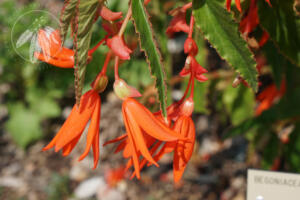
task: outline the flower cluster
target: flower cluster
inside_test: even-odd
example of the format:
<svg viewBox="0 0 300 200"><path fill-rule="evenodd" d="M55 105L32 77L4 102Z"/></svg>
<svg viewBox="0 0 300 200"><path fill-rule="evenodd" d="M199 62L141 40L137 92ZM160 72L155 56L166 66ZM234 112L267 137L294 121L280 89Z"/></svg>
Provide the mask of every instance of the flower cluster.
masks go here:
<svg viewBox="0 0 300 200"><path fill-rule="evenodd" d="M135 168L131 177L141 178L140 170L147 165L152 165L159 166L158 162L165 154L173 152L173 161L174 181L178 182L181 178L185 168L192 155L195 141L195 127L191 117L194 106L193 98L194 90L194 81L197 80L204 83L207 79L203 74L207 72L197 61L195 57L199 51L196 43L192 38L194 26L194 17L191 16L189 26L186 21L186 11L193 5L189 3L184 6L172 11L171 14L173 18L165 33L171 38L175 32L183 32L189 34L184 45L184 51L187 55L186 62L180 74L182 76L189 76L189 83L181 100L170 105L167 109L167 116L163 116L161 111L153 113L135 99L141 96L138 90L127 84L126 81L120 78L118 70L121 61L130 60L133 49L129 48L125 42L123 34L127 24L131 16L131 6L123 20L122 12L112 12L106 6L101 7L97 16L103 19L102 27L106 31L106 35L96 46L89 50L88 55L88 60L93 59L93 54L100 45L105 45L109 48L103 67L91 85L91 89L82 96L79 106L75 104L70 114L65 122L56 135L48 145L42 149L45 151L54 148L56 153L62 149L62 155L65 156L69 155L77 143L84 131L89 121L90 123L86 137L86 147L79 160L85 159L92 147L94 158L94 168L96 168L99 158L99 134L101 103L100 95L106 88L108 81L106 74L108 65L111 60L114 60L114 71L115 75L114 86L114 93L123 101L122 108L122 113L126 131L125 134L105 143L104 146L108 144L119 142L115 152L123 151L123 157L129 160L124 171L131 167ZM62 46L59 30L52 31L41 29L38 35L38 40L40 47L40 51L34 54L37 59L58 67L65 68L74 68L74 50ZM150 1L145 1L146 5Z"/></svg>

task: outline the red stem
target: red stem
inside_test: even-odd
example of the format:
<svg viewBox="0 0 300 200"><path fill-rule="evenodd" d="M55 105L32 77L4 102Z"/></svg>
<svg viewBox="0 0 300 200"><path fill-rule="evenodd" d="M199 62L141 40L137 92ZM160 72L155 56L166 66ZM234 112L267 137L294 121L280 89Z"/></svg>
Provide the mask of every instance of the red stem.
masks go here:
<svg viewBox="0 0 300 200"><path fill-rule="evenodd" d="M119 66L119 57L117 56L115 57L115 61L114 70L115 80L118 80L119 78L118 70Z"/></svg>
<svg viewBox="0 0 300 200"><path fill-rule="evenodd" d="M106 42L107 36L104 37L106 38L104 38L96 44L96 46L89 50L89 55L92 55L99 47L105 40Z"/></svg>
<svg viewBox="0 0 300 200"><path fill-rule="evenodd" d="M103 67L101 71L102 74L106 74L108 64L111 58L112 53L113 52L109 51L106 56L105 61Z"/></svg>
<svg viewBox="0 0 300 200"><path fill-rule="evenodd" d="M194 77L190 76L189 80L188 85L183 96L177 103L180 104L182 103L187 95L192 82L192 78Z"/></svg>
<svg viewBox="0 0 300 200"><path fill-rule="evenodd" d="M191 15L190 24L189 32L188 37L188 38L192 38L194 25L194 19L193 15Z"/></svg>

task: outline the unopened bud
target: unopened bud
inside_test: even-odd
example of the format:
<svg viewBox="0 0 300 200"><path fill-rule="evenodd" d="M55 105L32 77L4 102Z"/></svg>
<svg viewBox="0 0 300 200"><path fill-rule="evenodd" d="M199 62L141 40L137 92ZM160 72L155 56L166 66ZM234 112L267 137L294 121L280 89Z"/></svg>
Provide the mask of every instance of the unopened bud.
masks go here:
<svg viewBox="0 0 300 200"><path fill-rule="evenodd" d="M189 97L189 98L185 100L183 104L181 106L180 110L182 115L189 116L193 113L194 107L194 103L193 98Z"/></svg>
<svg viewBox="0 0 300 200"><path fill-rule="evenodd" d="M91 85L93 89L99 93L103 92L106 88L108 83L108 77L105 75L99 74L101 75L98 75L96 79Z"/></svg>
<svg viewBox="0 0 300 200"><path fill-rule="evenodd" d="M114 91L117 96L121 99L125 99L129 97L140 97L141 95L138 91L138 90L128 85L124 80L120 79L119 79L115 81L114 86Z"/></svg>
<svg viewBox="0 0 300 200"><path fill-rule="evenodd" d="M198 48L196 42L191 38L187 38L184 44L184 52L187 54L189 54L193 56L197 55L198 51Z"/></svg>

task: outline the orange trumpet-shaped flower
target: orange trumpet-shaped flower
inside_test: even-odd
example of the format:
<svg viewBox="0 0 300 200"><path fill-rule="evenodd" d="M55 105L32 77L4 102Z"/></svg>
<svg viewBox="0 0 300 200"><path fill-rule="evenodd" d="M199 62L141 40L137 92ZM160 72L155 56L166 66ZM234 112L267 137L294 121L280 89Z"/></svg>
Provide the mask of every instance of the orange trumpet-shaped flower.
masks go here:
<svg viewBox="0 0 300 200"><path fill-rule="evenodd" d="M174 150L173 167L174 183L179 182L182 176L186 166L192 155L194 147L195 141L195 127L191 117L184 115L183 115L175 122L174 127L174 131L178 132L183 136L193 142L179 141L177 142Z"/></svg>
<svg viewBox="0 0 300 200"><path fill-rule="evenodd" d="M57 134L47 146L43 148L43 152L47 150L54 147L56 152L62 149L63 156L69 155L77 143L81 136L88 122L91 120L87 135L86 147L79 159L80 160L84 159L87 155L92 146L94 157L94 168L96 168L98 162L99 156L99 124L100 118L101 100L98 92L92 89L84 94L81 99L80 107L75 104L69 116Z"/></svg>
<svg viewBox="0 0 300 200"><path fill-rule="evenodd" d="M176 120L172 129L184 139L169 141L160 140L147 133L143 130L142 134L145 140L145 145L149 150L149 152L155 162L151 161L145 157L137 162L134 167L140 169L134 171L131 177L132 179L135 175L137 178L141 178L139 172L148 162L148 166L154 164L160 160L162 156L168 153L174 152L174 181L177 182L179 181L184 171L186 165L190 158L192 154L195 140L195 131L194 124L192 120L189 116L191 115L193 108L193 103L191 99L190 99L181 104L175 103L168 107L168 117L171 121L171 119L176 119ZM128 158L133 157L133 151L131 150L129 134L125 134L115 139L107 142L106 141L105 145L116 142L123 141L116 147L115 154L123 149L123 157ZM161 116L160 112L153 114L159 122L163 123L164 120ZM127 169L134 165L132 159L127 162ZM141 151L136 151L137 159L142 155ZM170 128L171 123L167 124ZM176 117L175 115L180 115Z"/></svg>
<svg viewBox="0 0 300 200"><path fill-rule="evenodd" d="M276 100L277 99L282 97L285 93L286 89L286 85L285 80L281 83L279 91L276 87L275 84L273 84L265 88L256 98L256 99L259 103L258 107L256 109L256 116L260 115L262 112L268 109L273 105Z"/></svg>
<svg viewBox="0 0 300 200"><path fill-rule="evenodd" d="M173 142L166 142L160 150L153 158L157 161L161 159L164 154L170 153L174 151L173 160L173 167L174 183L179 182L182 176L186 166L192 155L194 147L195 141L195 128L194 123L190 117L193 111L194 105L192 98L189 98L177 108L181 111L176 111L180 116L176 120L173 126L173 130L178 133L189 141L184 141L180 140ZM140 164L146 165L145 162Z"/></svg>
<svg viewBox="0 0 300 200"><path fill-rule="evenodd" d="M168 127L168 126L158 119L148 110L141 104L135 100L131 98L126 98L123 103L122 108L123 117L127 133L113 140L107 142L105 145L111 143L120 141L126 138L126 140L122 141L117 148L116 152L123 150L123 156L130 159L127 165L127 169L133 165L134 167L137 178L140 178L140 170L139 157L142 156L149 162L154 165L158 166L157 162L153 158L151 155L152 153L147 149L156 141L161 141L168 142L180 140L185 140L185 138L174 131Z"/></svg>
<svg viewBox="0 0 300 200"><path fill-rule="evenodd" d="M35 52L34 55L36 58L40 60L48 63L55 66L65 68L73 68L74 64L74 51L70 49L63 47L62 46L60 35L58 30L53 31L51 30L45 29L47 30L40 29L38 35L38 41L41 48L41 52Z"/></svg>

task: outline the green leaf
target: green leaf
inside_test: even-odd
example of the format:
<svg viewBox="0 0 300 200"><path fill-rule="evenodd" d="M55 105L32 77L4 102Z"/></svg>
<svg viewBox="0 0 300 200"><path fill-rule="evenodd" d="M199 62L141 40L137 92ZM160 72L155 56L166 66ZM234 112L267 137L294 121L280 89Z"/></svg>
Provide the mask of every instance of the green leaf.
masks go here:
<svg viewBox="0 0 300 200"><path fill-rule="evenodd" d="M30 110L34 112L37 116L38 115L41 120L48 118L55 117L59 116L61 112L60 108L51 95L48 94L50 93L46 93L43 91L32 88L32 89L27 91L26 95L26 99L27 99L30 105Z"/></svg>
<svg viewBox="0 0 300 200"><path fill-rule="evenodd" d="M284 68L286 64L286 59L280 54L279 54L278 50L275 46L274 43L269 41L264 45L262 49L264 52L267 59L267 61L271 68L275 84L276 84L277 88L280 88L281 83L283 76Z"/></svg>
<svg viewBox="0 0 300 200"><path fill-rule="evenodd" d="M165 74L162 65L162 58L157 46L157 44L155 40L154 35L148 13L147 12L144 7L144 4L142 0L132 0L132 16L134 20L135 28L140 38L140 45L142 50L144 50L146 57L152 73L156 80L156 87L158 91L159 95L159 99L163 115L166 117L167 113L166 112L166 95Z"/></svg>
<svg viewBox="0 0 300 200"><path fill-rule="evenodd" d="M259 15L260 22L263 28L269 33L270 37L276 44L279 50L285 55L294 63L300 66L300 21L299 17L296 17L293 10L293 6L294 0L271 0L272 8L264 1L258 1Z"/></svg>
<svg viewBox="0 0 300 200"><path fill-rule="evenodd" d="M76 18L77 26L75 29L75 36L74 41L75 55L74 59L75 59L74 71L75 77L75 85L76 103L79 104L82 93L84 82L87 63L88 56L88 52L90 45L92 33L92 28L94 21L96 13L100 5L100 0L89 0L87 1L80 1L76 13Z"/></svg>
<svg viewBox="0 0 300 200"><path fill-rule="evenodd" d="M17 103L19 104L13 104L15 105L9 107L10 115L10 117L6 125L6 128L11 135L13 139L17 144L23 148L25 148L31 143L36 140L40 139L42 136L42 131L40 125L40 119L38 115L30 110L24 107L25 106L21 103Z"/></svg>
<svg viewBox="0 0 300 200"><path fill-rule="evenodd" d="M227 87L223 94L223 101L225 105L227 111L230 115L231 120L233 125L237 125L244 121L244 120L248 119L253 116L254 112L255 100L253 92L249 89L243 86L241 86L238 88L233 88L232 86L228 86L230 87Z"/></svg>
<svg viewBox="0 0 300 200"><path fill-rule="evenodd" d="M200 29L204 36L218 52L220 56L226 60L249 84L254 91L256 91L258 86L257 78L256 63L253 58L253 54L249 49L246 42L241 38L238 28L238 24L234 20L233 16L228 12L224 9L223 1L219 0L193 0L193 12L195 19L196 24Z"/></svg>
<svg viewBox="0 0 300 200"><path fill-rule="evenodd" d="M61 12L60 21L60 32L62 40L63 42L68 32L68 29L71 23L72 19L75 15L77 2L79 0L65 0L64 3L63 8Z"/></svg>
<svg viewBox="0 0 300 200"><path fill-rule="evenodd" d="M225 138L231 137L242 134L246 134L249 131L254 128L261 127L266 127L275 122L279 120L284 120L299 116L300 114L300 107L298 106L294 106L299 103L300 95L300 88L295 88L293 92L288 95L286 95L282 98L278 104L272 106L272 107L265 111L260 115L256 117L244 120L243 122L227 131Z"/></svg>

